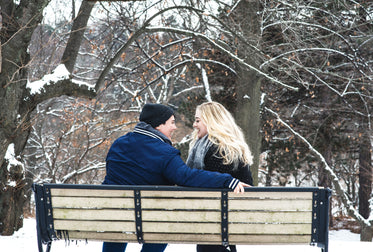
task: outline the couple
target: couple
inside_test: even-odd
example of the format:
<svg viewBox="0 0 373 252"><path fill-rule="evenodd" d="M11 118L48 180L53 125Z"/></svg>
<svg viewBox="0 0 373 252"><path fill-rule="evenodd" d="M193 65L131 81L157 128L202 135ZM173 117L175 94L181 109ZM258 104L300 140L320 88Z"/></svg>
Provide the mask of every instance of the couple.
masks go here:
<svg viewBox="0 0 373 252"><path fill-rule="evenodd" d="M159 104L146 104L140 114L139 123L135 126L134 130L119 138L114 142L109 151L106 160L106 176L103 184L134 185L174 185L195 187L230 188L236 193L244 193L244 188L252 184L252 177L249 167L252 163L251 153L241 130L236 124L231 114L220 104L216 102L206 102L196 107L193 136L186 165L182 160L179 151L172 146L171 139L172 134L176 129L174 111L167 106ZM217 251L236 251L235 246L225 247L221 245L197 245L197 252ZM102 252L122 252L126 250L127 243L114 243L104 242ZM144 243L141 252L163 252L168 244L150 244Z"/></svg>

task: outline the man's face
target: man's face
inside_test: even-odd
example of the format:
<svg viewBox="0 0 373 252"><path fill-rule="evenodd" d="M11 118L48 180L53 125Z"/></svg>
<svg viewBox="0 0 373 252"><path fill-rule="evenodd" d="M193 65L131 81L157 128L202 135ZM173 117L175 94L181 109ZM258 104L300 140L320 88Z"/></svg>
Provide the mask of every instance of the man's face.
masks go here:
<svg viewBox="0 0 373 252"><path fill-rule="evenodd" d="M160 125L155 128L162 133L171 140L172 135L173 133L177 128L175 122L175 118L173 114L165 123Z"/></svg>

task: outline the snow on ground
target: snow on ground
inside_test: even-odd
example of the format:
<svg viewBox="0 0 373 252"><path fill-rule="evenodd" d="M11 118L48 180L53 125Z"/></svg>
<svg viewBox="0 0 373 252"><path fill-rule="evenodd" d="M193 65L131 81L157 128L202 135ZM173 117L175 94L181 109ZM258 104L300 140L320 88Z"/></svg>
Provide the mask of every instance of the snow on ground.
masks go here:
<svg viewBox="0 0 373 252"><path fill-rule="evenodd" d="M31 218L24 220L24 227L18 231L12 236L0 236L0 248L1 252L38 252L36 233L35 219ZM373 243L369 242L359 242L359 235L346 230L340 230L338 231L331 231L329 238L330 242L329 247L329 252L349 252L353 251L364 252L373 251ZM239 252L243 252L247 251L254 252L286 252L317 252L321 251L320 248L307 245L258 245L242 246L243 245L237 247ZM71 242L69 246L65 241L56 241L52 243L51 252L101 252L102 242L89 242L87 243L83 241L77 242ZM164 252L171 252L175 251L180 252L195 252L195 245L187 244L170 244ZM140 244L128 244L126 252L133 252L140 251Z"/></svg>

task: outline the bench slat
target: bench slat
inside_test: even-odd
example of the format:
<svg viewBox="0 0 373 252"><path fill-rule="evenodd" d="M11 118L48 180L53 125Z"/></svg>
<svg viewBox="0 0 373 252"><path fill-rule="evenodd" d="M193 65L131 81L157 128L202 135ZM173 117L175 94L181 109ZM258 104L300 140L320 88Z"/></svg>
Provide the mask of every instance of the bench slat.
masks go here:
<svg viewBox="0 0 373 252"><path fill-rule="evenodd" d="M88 209L67 209L55 208L53 211L53 219L78 220L114 220L123 221L134 220L134 210L116 210L102 209L98 210ZM142 217L143 221L170 221L193 222L219 222L221 218L221 212L193 211L146 211L146 210L142 212Z"/></svg>
<svg viewBox="0 0 373 252"><path fill-rule="evenodd" d="M213 192L205 191L201 192L197 191L159 191L143 190L145 191L141 191L141 197L144 198L150 197L153 198L220 198L221 196L221 192Z"/></svg>
<svg viewBox="0 0 373 252"><path fill-rule="evenodd" d="M52 203L54 208L75 208L94 209L113 208L130 209L134 209L134 200L131 198L94 198L76 197L72 198L64 197L52 197Z"/></svg>
<svg viewBox="0 0 373 252"><path fill-rule="evenodd" d="M68 220L54 220L54 228L57 230L68 230L66 231L72 230L79 231L77 230L85 231L110 232L133 232L133 234L136 230L135 226L135 222L107 221L90 221Z"/></svg>
<svg viewBox="0 0 373 252"><path fill-rule="evenodd" d="M280 223L282 224L266 223L265 225L256 223L250 224L239 224L232 223L228 224L229 234L245 234L243 233L250 234L299 234L297 235L304 234L310 234L312 228L311 224L294 224Z"/></svg>
<svg viewBox="0 0 373 252"><path fill-rule="evenodd" d="M228 223L228 229L230 234L295 234L309 234L311 229L311 224L276 224L268 223L264 225L255 223L251 224L236 224ZM201 233L201 229L205 233L217 234L221 233L221 228L219 223L179 223L157 222L143 222L143 232L160 233Z"/></svg>
<svg viewBox="0 0 373 252"><path fill-rule="evenodd" d="M290 234L282 235L277 235L272 234L268 235L229 235L229 242L233 244L277 244L281 243L288 244L309 244L311 239L311 235L288 235Z"/></svg>
<svg viewBox="0 0 373 252"><path fill-rule="evenodd" d="M85 232L69 231L69 238L73 240L75 239L78 240L88 239L89 240L106 241L121 242L125 241L138 243L136 234L132 233L112 232Z"/></svg>
<svg viewBox="0 0 373 252"><path fill-rule="evenodd" d="M230 244L282 244L309 244L310 240L310 235L229 235ZM221 244L221 235L201 234L167 234L147 233L143 235L146 242L158 243L167 242L197 244ZM103 233L93 232L79 232L69 231L69 239L85 240L84 239L101 241L116 242L121 242L125 241L137 243L136 235L132 234L108 232Z"/></svg>
<svg viewBox="0 0 373 252"><path fill-rule="evenodd" d="M220 212L221 204L221 200L219 199L204 199L202 202L202 199L163 199L159 198L155 199L151 198L142 198L141 201L141 205L142 209L163 209L167 210L184 209L192 209L201 210L203 209L208 210L219 210Z"/></svg>
<svg viewBox="0 0 373 252"><path fill-rule="evenodd" d="M246 212L229 212L228 219L229 222L240 222L245 223L249 222L254 223L308 223L312 223L312 212L276 212L272 211L266 212L262 212L252 211Z"/></svg>
<svg viewBox="0 0 373 252"><path fill-rule="evenodd" d="M253 199L257 198L262 199L298 199L296 200L305 199L312 200L313 196L313 192L285 192L287 193L281 192L272 191L270 192L266 191L264 192L246 192L243 194L236 194L232 192L228 192L228 197L230 200L233 199L241 199L241 200L246 198L249 199Z"/></svg>
<svg viewBox="0 0 373 252"><path fill-rule="evenodd" d="M229 222L250 223L311 223L312 212L258 212L229 212ZM101 219L109 220L128 221L134 219L134 210L112 210L106 209L100 210L84 209L86 210L76 209L60 209L58 208L53 210L53 215L54 219L79 220L103 220ZM142 217L143 221L165 221L194 222L219 222L221 218L221 213L216 211L150 211L144 210L142 213Z"/></svg>
<svg viewBox="0 0 373 252"><path fill-rule="evenodd" d="M113 190L87 189L83 189L75 190L77 189L59 188L51 188L51 192L53 196L88 197L133 197L134 194L133 190ZM312 199L312 192L285 192L287 193L279 192L247 192L244 194L234 194L233 192L229 192L228 195L229 199L244 198L258 198L263 199L267 198L276 199ZM221 193L219 192L213 192L205 191L201 192L197 191L158 191L146 190L141 192L142 197L156 197L163 198L161 197L178 198L215 198L220 197Z"/></svg>
<svg viewBox="0 0 373 252"><path fill-rule="evenodd" d="M277 244L281 243L288 244L310 244L311 235L276 235L270 234L272 235L229 235L229 240L230 244ZM217 244L221 245L221 236L219 235L197 234L199 235L187 234L144 234L144 240L148 242L161 243L167 241L172 241L176 243L209 244Z"/></svg>
<svg viewBox="0 0 373 252"><path fill-rule="evenodd" d="M101 210L91 209L66 209L55 208L53 211L53 218L56 219L82 220L104 220L102 219L108 220L112 220L125 221L134 220L134 210L115 210L105 209Z"/></svg>
<svg viewBox="0 0 373 252"><path fill-rule="evenodd" d="M59 196L80 197L130 197L134 198L134 191L132 190L111 190L89 189L82 189L76 190L78 189L58 188L51 188L51 194L54 196Z"/></svg>
<svg viewBox="0 0 373 252"><path fill-rule="evenodd" d="M186 233L180 234L173 234L175 233L167 234L151 233L147 233L143 235L147 242L157 243L158 242L164 242L168 240L177 243L208 244L217 244L221 245L221 235L219 234L184 234Z"/></svg>
<svg viewBox="0 0 373 252"><path fill-rule="evenodd" d="M170 222L168 221L190 222L220 222L221 218L221 213L216 211L217 212L209 211L166 211L168 212L162 211L151 211L143 210L142 215L143 222L144 221L163 221Z"/></svg>
<svg viewBox="0 0 373 252"><path fill-rule="evenodd" d="M308 200L272 200L268 199L262 200L254 199L256 200L246 200L242 201L238 200L229 200L229 210L281 210L288 211L292 210L297 211L308 211L312 210L312 202ZM72 198L62 197L52 197L53 207L60 208L134 208L134 200L130 198L92 198L76 197ZM165 209L169 210L180 209L199 209L220 210L221 204L220 200L207 199L201 202L201 199L156 199L146 198L141 200L142 208L145 209Z"/></svg>
<svg viewBox="0 0 373 252"><path fill-rule="evenodd" d="M281 200L276 200L266 199L262 200L256 199L254 200L230 200L228 206L228 210L261 210L284 211L312 211L312 201L308 200L287 200L289 199Z"/></svg>
<svg viewBox="0 0 373 252"><path fill-rule="evenodd" d="M221 232L221 227L220 223L181 223L159 222L143 222L143 224L142 229L144 233L150 232L151 233L201 233L202 229L204 233L215 234L220 234Z"/></svg>
<svg viewBox="0 0 373 252"><path fill-rule="evenodd" d="M209 242L215 244L221 244L221 235L217 235L205 234L204 235L198 234L165 234L147 233L143 235L146 242L161 242L172 241L180 243L189 243L194 244L204 242L204 243ZM121 242L124 240L131 242L137 242L137 237L133 234L129 234L113 232L98 233L96 232L78 232L70 231L68 236L72 239L85 239L102 241Z"/></svg>
<svg viewBox="0 0 373 252"><path fill-rule="evenodd" d="M287 200L255 199L253 200L230 200L228 206L228 210L262 210L305 211L312 211L312 201L308 200ZM158 199L146 198L141 200L141 204L143 209L165 209L169 210L180 209L202 209L217 210L221 208L221 200L205 199Z"/></svg>

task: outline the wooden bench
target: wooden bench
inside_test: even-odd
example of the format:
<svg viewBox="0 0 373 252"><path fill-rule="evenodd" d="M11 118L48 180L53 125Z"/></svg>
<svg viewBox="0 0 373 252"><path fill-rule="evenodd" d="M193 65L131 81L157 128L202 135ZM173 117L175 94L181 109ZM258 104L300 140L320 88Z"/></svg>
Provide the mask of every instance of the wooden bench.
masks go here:
<svg viewBox="0 0 373 252"><path fill-rule="evenodd" d="M236 244L305 244L316 245L326 252L328 251L328 240L329 200L332 190L314 187L301 188L279 187L254 187L246 188L245 194L235 194L229 189L216 189L194 188L171 186L124 186L98 185L34 184L33 189L35 193L37 233L39 252L43 252L44 246L50 251L52 241L59 239L74 240L90 240L116 242L149 243Z"/></svg>

